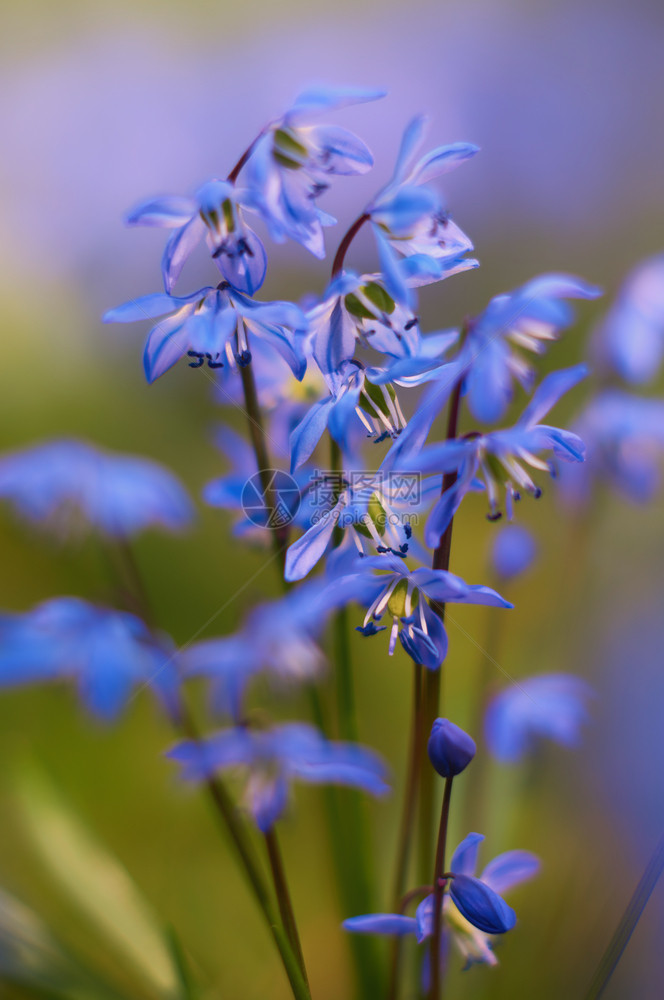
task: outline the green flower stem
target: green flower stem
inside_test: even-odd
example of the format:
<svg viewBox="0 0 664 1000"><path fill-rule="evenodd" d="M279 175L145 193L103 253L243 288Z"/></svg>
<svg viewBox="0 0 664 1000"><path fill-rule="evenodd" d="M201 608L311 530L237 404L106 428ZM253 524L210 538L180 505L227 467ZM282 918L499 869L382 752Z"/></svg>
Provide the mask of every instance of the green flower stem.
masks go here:
<svg viewBox="0 0 664 1000"><path fill-rule="evenodd" d="M276 499L270 483L270 471L271 467L263 421L252 364L240 367L248 427L257 463L262 489L268 509L273 512L277 509ZM280 526L271 526L271 535L275 554L278 558L282 580L287 588L284 578L286 548L288 539L288 525Z"/></svg>
<svg viewBox="0 0 664 1000"><path fill-rule="evenodd" d="M364 801L360 793L352 789L341 791L332 789L326 799L328 824L334 844L332 848L340 891L340 899L344 917L372 911L375 885L373 859ZM342 607L335 613L333 625L334 673L336 688L335 734L345 741L359 742L347 608ZM379 994L383 970L377 943L372 939L349 935L348 942L353 956L361 998ZM338 445L331 437L330 444L331 471L336 475L342 475L342 455ZM338 546L343 539L343 529L336 525L333 535L333 545Z"/></svg>
<svg viewBox="0 0 664 1000"><path fill-rule="evenodd" d="M433 883L434 889L433 930L430 947L431 984L429 994L429 1000L439 1000L442 995L442 982L440 964L440 958L442 934L442 914L443 898L446 882L442 877L445 870L445 854L451 795L453 778L449 777L445 781L444 791L436 852Z"/></svg>
<svg viewBox="0 0 664 1000"><path fill-rule="evenodd" d="M271 828L264 836L271 872L283 925L285 929L303 975L308 985L308 980L305 963L284 866L280 847L275 828Z"/></svg>
<svg viewBox="0 0 664 1000"><path fill-rule="evenodd" d="M222 780L217 777L209 777L204 784L219 818L235 849L250 887L278 950L294 996L295 1000L312 1000L304 970L292 945L287 932L279 919L246 823L236 808ZM185 705L181 699L176 721L188 738L197 742L200 738L195 725Z"/></svg>
<svg viewBox="0 0 664 1000"><path fill-rule="evenodd" d="M431 767L423 766L421 770L419 831L420 839L419 853L421 881L426 879L433 863L433 816L434 772ZM419 742L421 756L424 763L426 752L426 744L434 720L439 715L442 683L442 666L436 671L425 670L423 696L424 708L421 715L422 725ZM453 525L455 519L452 518L433 555L432 566L434 570L449 570ZM446 440L451 440L457 437L461 397L461 379L455 387L450 400L446 436ZM456 472L444 474L442 484L442 494L451 488L457 480ZM443 623L445 616L445 605L432 600L431 606Z"/></svg>

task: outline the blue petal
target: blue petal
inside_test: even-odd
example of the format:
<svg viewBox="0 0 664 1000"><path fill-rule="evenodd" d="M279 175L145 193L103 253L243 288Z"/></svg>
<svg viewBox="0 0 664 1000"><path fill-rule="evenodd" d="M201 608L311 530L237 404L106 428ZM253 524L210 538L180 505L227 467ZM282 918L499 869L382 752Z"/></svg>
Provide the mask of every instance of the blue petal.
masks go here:
<svg viewBox="0 0 664 1000"><path fill-rule="evenodd" d="M249 295L254 295L261 287L265 278L267 267L267 256L263 243L254 231L245 226L243 230L232 243L230 237L226 239L224 252L213 255L216 263L224 278L236 289Z"/></svg>
<svg viewBox="0 0 664 1000"><path fill-rule="evenodd" d="M310 457L326 428L329 420L332 405L334 401L332 396L318 402L311 407L302 420L292 432L290 436L291 464L291 472L293 472L303 464Z"/></svg>
<svg viewBox="0 0 664 1000"><path fill-rule="evenodd" d="M156 293L131 300L106 312L103 317L103 322L107 323L114 322L133 322L156 317L176 310L194 301L198 298L203 298L209 289L203 288L185 297L177 297L162 293Z"/></svg>
<svg viewBox="0 0 664 1000"><path fill-rule="evenodd" d="M165 288L167 292L171 292L188 258L205 234L205 225L198 213L193 219L180 229L174 231L166 245L162 259L162 274Z"/></svg>
<svg viewBox="0 0 664 1000"><path fill-rule="evenodd" d="M420 159L406 179L410 183L424 184L435 177L448 172L475 155L479 151L479 147L469 143L458 142L449 145L438 147Z"/></svg>
<svg viewBox="0 0 664 1000"><path fill-rule="evenodd" d="M401 936L416 933L417 924L415 918L405 916L397 914L370 914L346 919L342 925L346 930L356 933L362 933L397 936Z"/></svg>
<svg viewBox="0 0 664 1000"><path fill-rule="evenodd" d="M513 928L516 922L516 915L504 900L488 886L474 877L461 874L450 880L450 895L455 904L464 917L475 927L487 934L502 934Z"/></svg>
<svg viewBox="0 0 664 1000"><path fill-rule="evenodd" d="M136 225L175 228L180 228L190 221L198 208L194 199L180 196L163 196L144 200L128 212L125 218L126 223L131 226Z"/></svg>
<svg viewBox="0 0 664 1000"><path fill-rule="evenodd" d="M540 860L533 854L524 850L512 850L496 857L487 865L481 875L481 880L498 893L502 893L523 882L535 876L540 870Z"/></svg>
<svg viewBox="0 0 664 1000"><path fill-rule="evenodd" d="M355 325L344 306L343 301L339 297L332 310L328 322L319 325L314 338L313 349L314 358L324 375L337 371L343 362L352 359L355 347Z"/></svg>
<svg viewBox="0 0 664 1000"><path fill-rule="evenodd" d="M404 131L396 161L392 183L400 183L406 173L415 151L422 142L428 121L426 116L422 115L414 118L409 122Z"/></svg>
<svg viewBox="0 0 664 1000"><path fill-rule="evenodd" d="M145 346L143 358L144 369L147 381L152 383L185 356L189 348L189 340L185 324L187 320L178 315L163 320L151 330Z"/></svg>
<svg viewBox="0 0 664 1000"><path fill-rule="evenodd" d="M333 509L322 514L317 522L299 539L289 547L286 556L285 579L289 581L299 580L305 577L322 556L330 542L343 505L341 501Z"/></svg>
<svg viewBox="0 0 664 1000"><path fill-rule="evenodd" d="M370 102L383 98L387 93L385 89L352 87L340 87L321 85L309 87L298 95L285 117L289 121L298 121L327 110L335 110L356 104Z"/></svg>
<svg viewBox="0 0 664 1000"><path fill-rule="evenodd" d="M519 419L517 426L529 427L537 424L568 391L586 377L589 372L588 367L583 363L570 368L551 373L545 377L536 390L530 402Z"/></svg>
<svg viewBox="0 0 664 1000"><path fill-rule="evenodd" d="M322 161L321 166L324 172L337 175L355 175L364 173L373 167L373 156L365 144L351 132L341 127L325 125L316 127L310 130L309 135L316 147L322 150Z"/></svg>
<svg viewBox="0 0 664 1000"><path fill-rule="evenodd" d="M520 575L531 565L537 554L537 548L535 540L530 531L524 527L517 525L506 525L497 532L491 547L490 559L494 570L501 579L510 579Z"/></svg>
<svg viewBox="0 0 664 1000"><path fill-rule="evenodd" d="M473 876L475 874L477 863L477 857L480 843L484 840L484 836L478 833L470 833L458 846L453 855L450 864L450 871L456 874Z"/></svg>

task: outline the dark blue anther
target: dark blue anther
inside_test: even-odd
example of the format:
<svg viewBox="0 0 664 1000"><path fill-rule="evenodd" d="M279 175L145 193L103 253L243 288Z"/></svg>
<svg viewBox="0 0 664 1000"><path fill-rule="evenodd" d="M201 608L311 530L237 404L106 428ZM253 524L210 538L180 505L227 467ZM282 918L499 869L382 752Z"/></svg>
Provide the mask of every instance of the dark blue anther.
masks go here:
<svg viewBox="0 0 664 1000"><path fill-rule="evenodd" d="M188 356L193 358L197 358L198 360L194 362L189 362L189 367L195 368L199 368L203 365L205 360L203 354L191 350L187 352Z"/></svg>
<svg viewBox="0 0 664 1000"><path fill-rule="evenodd" d="M487 520L491 522L496 522L502 518L502 512L498 511L491 512L486 515Z"/></svg>

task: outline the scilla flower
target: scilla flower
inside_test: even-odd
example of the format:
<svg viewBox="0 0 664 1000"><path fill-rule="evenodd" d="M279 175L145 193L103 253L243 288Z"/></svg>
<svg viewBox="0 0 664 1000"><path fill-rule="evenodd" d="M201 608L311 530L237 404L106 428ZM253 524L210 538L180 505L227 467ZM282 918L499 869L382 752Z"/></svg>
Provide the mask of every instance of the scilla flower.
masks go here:
<svg viewBox="0 0 664 1000"><path fill-rule="evenodd" d="M202 186L193 198L164 196L143 201L128 213L126 220L129 225L170 228L174 230L167 243L162 260L162 271L166 292L170 294L188 258L200 241L205 239L210 252L225 280L238 291L253 295L263 285L267 264L266 252L260 239L244 220L242 209L248 194L230 182L214 179Z"/></svg>
<svg viewBox="0 0 664 1000"><path fill-rule="evenodd" d="M576 434L538 422L566 392L587 375L586 365L579 365L572 368L550 374L541 383L517 423L509 429L452 440L426 448L418 455L411 453L411 467L424 472L457 472L457 478L453 486L445 491L432 511L425 529L425 541L430 547L435 548L466 494L479 478L484 483L489 503L488 519L497 521L502 515L500 493L504 490L507 516L511 518L514 501L525 491L538 498L542 490L536 485L526 467L552 472L550 464L538 456L541 451L552 450L556 457L568 462L582 462L584 458L584 444ZM407 468L408 457L401 455L400 468Z"/></svg>
<svg viewBox="0 0 664 1000"><path fill-rule="evenodd" d="M534 371L521 352L542 353L573 320L573 310L563 299L570 298L592 299L600 295L600 290L571 275L546 274L534 279L511 293L496 296L479 316L468 324L468 333L464 348L469 367L465 383L469 408L477 419L489 423L495 422L503 416L512 398L515 379L528 391L533 387Z"/></svg>
<svg viewBox="0 0 664 1000"><path fill-rule="evenodd" d="M475 877L478 848L484 836L471 832L453 853L447 878L447 891L443 898L443 920L467 965L477 962L493 965L497 962L492 950L491 937L505 933L515 926L516 915L500 895L538 873L539 860L528 851L516 850L500 855L487 865L479 877ZM346 919L343 925L347 930L358 933L381 934L402 936L414 934L420 944L433 934L434 895L430 894L418 906L415 918L399 914L374 914Z"/></svg>
<svg viewBox="0 0 664 1000"><path fill-rule="evenodd" d="M399 255L411 260L410 271L413 279L436 280L465 269L477 266L477 261L464 259L465 253L473 248L471 241L452 221L442 208L439 197L431 188L424 186L435 177L448 172L477 153L479 148L471 144L461 143L438 147L413 163L416 149L422 141L426 119L418 116L409 124L404 133L393 176L366 209L376 238L380 262L387 288L397 301L410 305L412 294L404 272L398 265Z"/></svg>
<svg viewBox="0 0 664 1000"><path fill-rule="evenodd" d="M491 566L499 579L504 580L509 580L520 575L529 568L537 554L537 546L534 538L530 531L521 525L511 524L505 524L496 534L491 546L490 557Z"/></svg>
<svg viewBox="0 0 664 1000"><path fill-rule="evenodd" d="M316 256L322 258L325 254L322 226L334 224L336 220L317 207L316 199L328 189L330 176L362 174L373 166L373 158L365 144L354 134L341 127L315 124L317 118L325 112L351 105L375 100L384 96L385 91L347 88L318 87L304 91L284 114L266 127L252 149L247 166L247 183L252 195L253 205L266 221L272 238L279 243L288 238L300 243Z"/></svg>
<svg viewBox="0 0 664 1000"><path fill-rule="evenodd" d="M448 719L439 718L434 721L427 746L430 762L439 775L445 778L450 778L462 773L475 756L476 752L476 745L470 736L463 730Z"/></svg>
<svg viewBox="0 0 664 1000"><path fill-rule="evenodd" d="M316 784L338 784L359 788L374 795L384 795L389 789L385 782L386 768L377 754L367 748L353 744L328 741L317 729L305 724L281 724L269 730L257 730L241 727L225 730L201 741L184 741L170 751L167 756L181 764L183 779L191 781L202 781L221 770L240 769L248 775L244 802L261 832L267 832L284 812L288 802L290 783L296 779Z"/></svg>
<svg viewBox="0 0 664 1000"><path fill-rule="evenodd" d="M495 696L489 705L485 719L485 731L488 745L495 758L508 763L517 762L535 748L541 739L548 739L566 746L576 747L580 740L580 729L588 719L587 703L593 691L582 679L569 674L559 673L542 675L521 680Z"/></svg>
<svg viewBox="0 0 664 1000"><path fill-rule="evenodd" d="M302 379L307 365L294 331L306 328L305 316L294 304L282 301L259 303L232 288L226 281L214 288L206 286L185 297L179 297L158 293L131 300L107 312L103 318L104 322L132 322L169 314L150 331L144 350L144 369L148 382L153 382L185 356L191 357L190 367L200 367L206 363L211 368L250 364L251 354L248 343L248 333L267 340L287 362L297 379Z"/></svg>
<svg viewBox="0 0 664 1000"><path fill-rule="evenodd" d="M238 721L242 718L245 692L252 679L259 673L265 673L273 681L284 683L310 680L319 674L325 663L325 659L316 639L324 629L332 609L322 598L325 585L318 580L297 588L279 600L260 604L251 611L242 627L229 636L204 640L187 647L179 655L179 662L186 676L205 676L211 683L213 704L216 709L228 712Z"/></svg>
<svg viewBox="0 0 664 1000"><path fill-rule="evenodd" d="M398 637L404 649L413 660L431 669L437 669L446 657L448 641L444 624L425 598L440 603L446 602L486 605L511 608L511 604L489 587L469 584L448 571L428 569L423 567L410 571L401 559L390 553L374 557L365 557L360 561L356 572L345 575L331 584L331 594L342 593L346 599L369 605L363 624L358 630L367 637L378 633L383 627L377 628L375 623L387 615L391 620L389 655L393 654Z"/></svg>
<svg viewBox="0 0 664 1000"><path fill-rule="evenodd" d="M81 441L64 439L50 441L0 456L0 498L10 501L20 514L31 521L45 523L56 529L67 528L77 519L106 534L117 537L127 537L154 525L174 530L186 529L193 517L193 508L185 489L171 472L154 461L138 456L106 452Z"/></svg>
<svg viewBox="0 0 664 1000"><path fill-rule="evenodd" d="M639 384L652 380L659 371L664 353L664 255L660 254L642 262L629 274L615 302L594 334L594 355L602 367L615 371L628 382Z"/></svg>
<svg viewBox="0 0 664 1000"><path fill-rule="evenodd" d="M106 721L114 719L128 702L133 686L153 688L171 712L176 712L177 678L174 665L174 650L171 640L165 635L156 636L134 615L108 608L96 606L78 598L64 597L45 601L26 614L13 616L2 624L3 639L0 654L0 686L70 679L76 684L82 701L93 714Z"/></svg>

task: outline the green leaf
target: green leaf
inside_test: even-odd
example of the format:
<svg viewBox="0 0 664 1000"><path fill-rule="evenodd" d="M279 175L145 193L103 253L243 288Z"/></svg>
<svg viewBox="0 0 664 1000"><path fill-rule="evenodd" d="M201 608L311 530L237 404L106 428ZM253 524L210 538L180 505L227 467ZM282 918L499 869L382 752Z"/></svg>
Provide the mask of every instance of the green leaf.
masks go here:
<svg viewBox="0 0 664 1000"><path fill-rule="evenodd" d="M43 773L31 768L22 772L19 792L27 833L42 861L60 887L104 938L104 943L133 968L147 986L160 997L182 997L180 978L156 915L124 867L105 847L101 845L59 796L57 791Z"/></svg>

